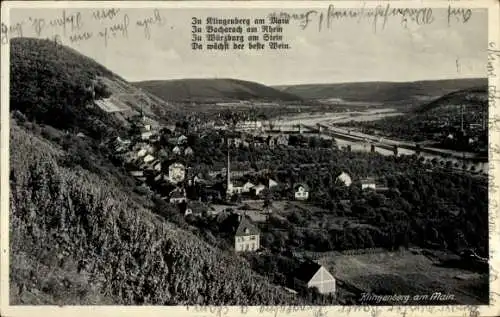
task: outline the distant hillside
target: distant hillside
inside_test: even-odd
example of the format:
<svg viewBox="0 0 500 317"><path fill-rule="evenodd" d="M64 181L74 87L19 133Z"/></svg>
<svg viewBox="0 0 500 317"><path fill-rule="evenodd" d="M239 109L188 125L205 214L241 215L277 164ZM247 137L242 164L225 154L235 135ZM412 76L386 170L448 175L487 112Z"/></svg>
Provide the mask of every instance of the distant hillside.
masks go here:
<svg viewBox="0 0 500 317"><path fill-rule="evenodd" d="M45 40L29 38L16 38L11 40L10 61L10 109L20 111L30 119L62 129L75 129L96 136L104 134L109 130L119 128L127 122L123 118L137 113L142 108L146 115L154 117L169 108L164 101L141 91L93 60L68 47L57 44L49 40ZM104 101L104 105L115 111L107 113L94 103Z"/></svg>
<svg viewBox="0 0 500 317"><path fill-rule="evenodd" d="M464 79L442 80L407 82L400 83L398 82L365 82L353 83L331 84L317 84L286 86L279 86L273 87L285 92L290 93L301 97L305 99L319 99L338 98L347 101L387 102L388 103L409 102L413 104L417 103L421 104L421 101L442 96L453 91L480 86L487 85L487 78L479 78L475 79Z"/></svg>
<svg viewBox="0 0 500 317"><path fill-rule="evenodd" d="M414 110L417 113L425 113L431 111L440 111L446 108L455 108L458 110L461 105L465 106L467 111L479 110L483 110L487 109L488 103L488 90L487 85L479 87L475 87L457 91L447 94L433 101L423 105Z"/></svg>
<svg viewBox="0 0 500 317"><path fill-rule="evenodd" d="M488 131L482 128L487 128L488 106L488 97L487 84L481 86L464 89L446 94L429 102L423 103L403 115L383 118L379 120L366 122L348 122L343 125L359 128L366 133L375 133L396 139L411 140L416 142L427 141L433 142L433 146L443 148L485 154L488 147ZM463 126L470 137L477 138L477 142L469 144L460 144L455 140L449 140L446 136L457 132ZM474 130L469 128L471 124L475 126Z"/></svg>
<svg viewBox="0 0 500 317"><path fill-rule="evenodd" d="M179 80L164 80L136 82L135 85L167 101L194 101L217 102L240 100L295 101L301 100L301 98L287 92L282 92L273 88L254 82L232 79L183 79Z"/></svg>

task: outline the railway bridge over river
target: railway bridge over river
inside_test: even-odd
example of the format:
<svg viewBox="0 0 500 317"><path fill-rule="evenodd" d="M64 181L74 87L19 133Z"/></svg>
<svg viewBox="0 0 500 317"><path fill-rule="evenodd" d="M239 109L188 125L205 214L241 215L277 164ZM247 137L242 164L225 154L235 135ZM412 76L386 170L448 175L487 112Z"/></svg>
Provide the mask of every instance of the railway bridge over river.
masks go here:
<svg viewBox="0 0 500 317"><path fill-rule="evenodd" d="M312 125L300 124L280 125L272 127L274 131L279 130L284 132L307 133L314 133L331 137L338 140L343 140L354 143L362 143L369 144L372 152L375 152L376 148L391 151L397 156L403 152L409 154L437 156L447 159L453 159L476 163L484 163L488 162L488 157L483 157L479 156L475 153L467 152L461 152L424 146L418 143L405 141L393 140L378 136L372 135L337 127L321 124Z"/></svg>

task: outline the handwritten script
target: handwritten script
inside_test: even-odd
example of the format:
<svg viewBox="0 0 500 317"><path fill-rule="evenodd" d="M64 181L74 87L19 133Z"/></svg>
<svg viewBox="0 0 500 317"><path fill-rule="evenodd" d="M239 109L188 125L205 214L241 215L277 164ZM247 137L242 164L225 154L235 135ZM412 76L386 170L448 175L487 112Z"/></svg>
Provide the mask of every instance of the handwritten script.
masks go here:
<svg viewBox="0 0 500 317"><path fill-rule="evenodd" d="M396 17L400 17L400 22L403 27L407 28L409 23L413 23L417 25L423 25L432 24L436 19L432 8L393 8L388 4L385 6L380 5L374 8L366 8L364 4L362 8L337 8L333 5L329 5L326 10L311 10L300 13L274 12L269 15L271 17L298 21L301 28L305 29L315 24L319 31L332 28L333 22L345 20L368 21L372 23L375 32L380 26L382 30L385 28L389 19ZM467 23L472 15L472 9L456 8L449 6L447 10L447 22L450 27L454 23Z"/></svg>
<svg viewBox="0 0 500 317"><path fill-rule="evenodd" d="M494 42L488 42L488 59L486 68L489 79L488 92L489 101L489 105L490 109L495 109L500 98L500 94L498 91L497 86L498 78L497 73L497 69L496 65L500 59L500 51ZM495 117L490 117L489 122L489 128L498 131L500 128L500 119Z"/></svg>
<svg viewBox="0 0 500 317"><path fill-rule="evenodd" d="M78 11L61 10L54 18L48 19L44 17L30 16L26 20L14 22L14 24L8 25L2 22L1 31L1 40L2 44L8 44L10 38L21 37L28 35L40 38L45 38L49 37L60 43L63 37L68 39L70 43L75 43L84 42L94 38L99 38L106 48L109 42L116 39L127 39L132 28L140 30L147 41L151 39L152 31L154 27L162 27L166 24L166 20L160 13L159 9L152 9L144 16L132 20L130 16L122 10L118 8L103 8L84 12Z"/></svg>
<svg viewBox="0 0 500 317"><path fill-rule="evenodd" d="M327 317L327 312L325 308L320 306L317 307L305 305L303 306L282 306L278 305L276 306L259 306L257 307L241 306L238 307L238 312L242 314L246 314L250 312L257 312L260 314L271 314L275 317L282 315L287 315L300 312L311 312L312 317ZM211 315L217 317L231 316L230 308L227 306L208 306L197 305L193 306L186 306L186 311L192 311L200 313L206 313Z"/></svg>
<svg viewBox="0 0 500 317"><path fill-rule="evenodd" d="M231 316L237 313L245 315L249 314L254 315L255 313L267 315L271 314L274 317L282 316L299 313L305 316L318 317L325 317L329 316L328 307L316 306L259 306L255 307L241 306L235 309L228 306L208 306L197 305L193 306L186 306L187 311L205 314L204 316L209 316L220 317ZM384 311L397 314L404 317L409 316L418 316L424 313L434 313L441 314L445 313L460 314L465 317L476 317L480 316L479 307L475 305L448 305L430 306L426 305L418 306L388 306L384 308L373 306L360 305L358 306L340 306L334 312L348 314L361 312L370 314L370 316L375 317L384 316ZM495 292L492 297L499 296Z"/></svg>

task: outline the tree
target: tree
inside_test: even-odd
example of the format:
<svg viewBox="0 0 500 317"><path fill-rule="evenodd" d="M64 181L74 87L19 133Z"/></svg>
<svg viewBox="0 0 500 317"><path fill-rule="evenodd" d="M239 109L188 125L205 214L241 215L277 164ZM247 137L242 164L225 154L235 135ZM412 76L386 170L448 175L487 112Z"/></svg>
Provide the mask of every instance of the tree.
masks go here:
<svg viewBox="0 0 500 317"><path fill-rule="evenodd" d="M232 195L230 200L232 201L230 202L237 203L241 202L241 195L237 193Z"/></svg>
<svg viewBox="0 0 500 317"><path fill-rule="evenodd" d="M318 138L316 137L312 137L310 138L309 139L309 147L314 148L316 148L320 146L320 142Z"/></svg>

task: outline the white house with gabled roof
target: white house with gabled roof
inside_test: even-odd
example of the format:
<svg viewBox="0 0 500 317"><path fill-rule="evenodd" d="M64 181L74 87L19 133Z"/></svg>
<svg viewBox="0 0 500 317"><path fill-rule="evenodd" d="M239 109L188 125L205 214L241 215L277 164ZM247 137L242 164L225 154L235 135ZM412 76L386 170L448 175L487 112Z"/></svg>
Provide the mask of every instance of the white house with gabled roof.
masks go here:
<svg viewBox="0 0 500 317"><path fill-rule="evenodd" d="M336 290L336 279L325 267L320 264L310 260L305 260L294 273L294 283L296 286L300 284L309 288L316 288L320 294L335 294Z"/></svg>
<svg viewBox="0 0 500 317"><path fill-rule="evenodd" d="M172 151L174 154L179 155L180 155L182 151L180 147L179 146L175 146Z"/></svg>
<svg viewBox="0 0 500 317"><path fill-rule="evenodd" d="M337 176L336 180L341 183L347 187L348 187L352 184L352 180L350 176L347 173L343 172Z"/></svg>
<svg viewBox="0 0 500 317"><path fill-rule="evenodd" d="M294 185L294 196L296 200L307 200L309 197L309 188L306 184L302 183L301 183Z"/></svg>

